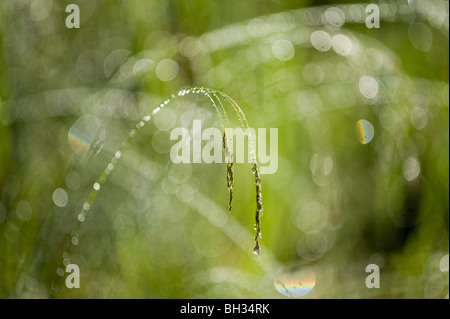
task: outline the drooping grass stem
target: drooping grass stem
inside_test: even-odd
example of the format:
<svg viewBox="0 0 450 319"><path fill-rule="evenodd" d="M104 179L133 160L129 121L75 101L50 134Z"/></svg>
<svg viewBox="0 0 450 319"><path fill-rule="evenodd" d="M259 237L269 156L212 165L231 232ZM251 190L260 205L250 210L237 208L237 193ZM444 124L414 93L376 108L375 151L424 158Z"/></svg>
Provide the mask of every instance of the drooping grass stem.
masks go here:
<svg viewBox="0 0 450 319"><path fill-rule="evenodd" d="M242 110L234 100L224 93L218 90L199 87L193 87L195 88L183 89L167 98L149 114L143 117L130 131L126 139L115 153L98 179L93 183L92 188L77 217L77 222L74 231L72 231L69 245L63 255L63 262L56 278L50 290L50 298L54 298L58 294L59 281L61 280L64 267L70 264L70 257L76 246L78 246L84 223L89 214L98 194L102 188L108 177L113 171L123 154L128 148L136 135L159 111L167 106L173 99L190 94L202 94L207 97L216 111L219 117L224 136L224 148L227 159L227 189L229 193L229 198L228 211L231 212L232 206L234 182L234 156L229 136L226 136L226 128L230 127L229 119L222 99L229 104L237 115L243 129L249 129L247 120ZM252 163L252 171L255 176L256 192L255 241L254 253L259 255L260 251L259 239L261 236L261 219L263 208L262 203L261 182L254 149L253 135L252 137L249 131L250 156Z"/></svg>

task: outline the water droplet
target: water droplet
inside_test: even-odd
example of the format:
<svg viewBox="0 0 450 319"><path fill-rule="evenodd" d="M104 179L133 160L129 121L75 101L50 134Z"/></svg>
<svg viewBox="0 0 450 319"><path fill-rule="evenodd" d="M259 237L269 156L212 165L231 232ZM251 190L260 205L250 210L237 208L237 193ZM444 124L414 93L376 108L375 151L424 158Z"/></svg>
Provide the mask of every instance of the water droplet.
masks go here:
<svg viewBox="0 0 450 319"><path fill-rule="evenodd" d="M428 21L432 27L433 26L436 29L441 29L446 21L446 14L445 10L435 10L431 9L433 10L428 11ZM448 18L447 20L447 26L448 24Z"/></svg>
<svg viewBox="0 0 450 319"><path fill-rule="evenodd" d="M78 238L74 236L74 237L71 238L71 243L76 246L77 244L78 246L79 242Z"/></svg>
<svg viewBox="0 0 450 319"><path fill-rule="evenodd" d="M122 152L121 151L117 151L115 154L115 158L118 159L120 159L121 155L122 157Z"/></svg>
<svg viewBox="0 0 450 319"><path fill-rule="evenodd" d="M282 39L275 41L275 42L272 46L272 51L275 57L280 60L283 61L287 61L291 60L294 56L295 52L295 49L293 45L289 40Z"/></svg>
<svg viewBox="0 0 450 319"><path fill-rule="evenodd" d="M304 232L309 233L316 232L324 228L327 222L327 212L324 206L316 202L310 202L302 207L297 215L297 227Z"/></svg>
<svg viewBox="0 0 450 319"><path fill-rule="evenodd" d="M104 60L102 64L103 68L103 72L106 77L109 78L114 82L121 82L127 77L124 73L124 76L118 76L114 79L115 72L128 61L134 61L128 59L132 53L130 51L122 49L117 49L108 54Z"/></svg>
<svg viewBox="0 0 450 319"><path fill-rule="evenodd" d="M347 62L340 62L336 67L336 72L340 80L341 80L346 83L351 83L355 80L356 74L355 66L351 63Z"/></svg>
<svg viewBox="0 0 450 319"><path fill-rule="evenodd" d="M154 118L154 123L156 127L160 130L168 130L172 129L175 125L177 120L177 116L175 112L171 109L170 108L166 108L157 113Z"/></svg>
<svg viewBox="0 0 450 319"><path fill-rule="evenodd" d="M427 124L428 120L428 116L427 112L422 108L417 106L413 108L413 109L410 113L410 121L413 127L418 130L422 130Z"/></svg>
<svg viewBox="0 0 450 319"><path fill-rule="evenodd" d="M80 222L84 222L85 220L85 215L82 213L81 213L78 215L78 219Z"/></svg>
<svg viewBox="0 0 450 319"><path fill-rule="evenodd" d="M71 190L76 190L80 187L81 183L81 179L80 175L76 172L74 171L72 171L68 173L65 178L65 182L68 188L73 189Z"/></svg>
<svg viewBox="0 0 450 319"><path fill-rule="evenodd" d="M101 151L102 150L105 143L105 130L104 128L100 128L97 132L94 138L93 142L90 147L88 151L88 156L97 156Z"/></svg>
<svg viewBox="0 0 450 319"><path fill-rule="evenodd" d="M305 260L311 261L316 260L320 258L324 255L328 248L328 240L326 236L321 230L317 232L304 234L298 242L297 248L297 252L300 257Z"/></svg>
<svg viewBox="0 0 450 319"><path fill-rule="evenodd" d="M340 9L336 7L330 7L325 11L324 16L325 19L327 23L334 27L340 28L345 22L345 13Z"/></svg>
<svg viewBox="0 0 450 319"><path fill-rule="evenodd" d="M16 215L23 221L28 221L31 219L32 215L32 209L28 202L25 200L20 200L16 206Z"/></svg>
<svg viewBox="0 0 450 319"><path fill-rule="evenodd" d="M375 131L373 126L369 121L362 119L357 122L356 127L356 132L358 140L361 144L368 144L373 139Z"/></svg>
<svg viewBox="0 0 450 319"><path fill-rule="evenodd" d="M179 45L179 50L181 54L187 57L191 58L198 54L200 51L200 46L199 42L196 38L187 36L189 37L187 37L182 40Z"/></svg>
<svg viewBox="0 0 450 319"><path fill-rule="evenodd" d="M314 270L310 269L304 269L291 274L285 274L281 276L274 280L274 285L276 290L281 294L287 297L293 298L297 298L303 296L307 294L314 288L316 283L316 279Z"/></svg>
<svg viewBox="0 0 450 319"><path fill-rule="evenodd" d="M149 71L153 69L154 65L153 61L149 59L145 58L139 60L134 64L133 69L133 74L136 75L142 75Z"/></svg>
<svg viewBox="0 0 450 319"><path fill-rule="evenodd" d="M413 157L409 157L409 158L405 160L403 167L403 176L405 180L409 182L413 181L419 176L420 172L420 165L418 161L414 158Z"/></svg>
<svg viewBox="0 0 450 319"><path fill-rule="evenodd" d="M331 181L331 177L330 175L332 171L333 167L333 160L330 156L323 154L316 153L311 159L310 163L310 167L313 177L315 183L320 186L324 186L328 185Z"/></svg>
<svg viewBox="0 0 450 319"><path fill-rule="evenodd" d="M90 204L87 202L86 201L83 205L83 209L87 211L90 209Z"/></svg>
<svg viewBox="0 0 450 319"><path fill-rule="evenodd" d="M189 203L194 198L195 192L195 191L190 185L186 184L182 184L178 189L176 196L181 202L185 203Z"/></svg>
<svg viewBox="0 0 450 319"><path fill-rule="evenodd" d="M152 113L154 115L160 111L161 110L161 106L159 106L153 110Z"/></svg>
<svg viewBox="0 0 450 319"><path fill-rule="evenodd" d="M161 61L157 64L156 71L156 76L162 81L170 81L174 79L177 76L179 69L178 63L176 61L169 59L165 59Z"/></svg>
<svg viewBox="0 0 450 319"><path fill-rule="evenodd" d="M97 181L96 183L94 183L93 187L95 190L99 190L100 189L100 185Z"/></svg>
<svg viewBox="0 0 450 319"><path fill-rule="evenodd" d="M57 188L53 193L52 197L54 204L58 206L59 207L64 207L67 205L68 201L68 196L65 190L61 188Z"/></svg>
<svg viewBox="0 0 450 319"><path fill-rule="evenodd" d="M350 38L345 35L341 34L336 34L338 35L333 36L332 41L331 39L333 50L338 54L344 56L346 56L350 54L352 50L352 42Z"/></svg>
<svg viewBox="0 0 450 319"><path fill-rule="evenodd" d="M86 156L97 155L102 149L104 144L105 138L105 130L101 127L101 123L99 119L92 115L83 115L75 122L69 130L68 134L68 138L69 144L75 153L81 156L88 155Z"/></svg>
<svg viewBox="0 0 450 319"><path fill-rule="evenodd" d="M259 18L255 18L251 20L250 20L246 27L247 31L252 37L257 38L261 38L267 35L270 31L271 27L264 19Z"/></svg>
<svg viewBox="0 0 450 319"><path fill-rule="evenodd" d="M53 5L53 1L51 0L33 0L30 6L30 14L31 20L36 22L44 20L50 13L52 9Z"/></svg>
<svg viewBox="0 0 450 319"><path fill-rule="evenodd" d="M369 99L372 99L376 97L378 93L378 83L376 79L370 76L362 76L359 82L359 89L361 94L365 97Z"/></svg>
<svg viewBox="0 0 450 319"><path fill-rule="evenodd" d="M65 274L64 270L62 268L58 267L57 270L57 275L60 276L64 276Z"/></svg>
<svg viewBox="0 0 450 319"><path fill-rule="evenodd" d="M324 81L325 75L323 68L320 65L311 63L304 66L302 74L304 79L308 84L316 86L316 85L320 85Z"/></svg>
<svg viewBox="0 0 450 319"><path fill-rule="evenodd" d="M187 182L188 182L192 175L192 166L193 165L180 163L181 164L175 164L170 167L168 174L168 178L174 183L179 184L183 184Z"/></svg>
<svg viewBox="0 0 450 319"><path fill-rule="evenodd" d="M368 67L373 70L379 70L382 66L384 62L383 54L378 50L373 48L368 48L364 50L364 59Z"/></svg>
<svg viewBox="0 0 450 319"><path fill-rule="evenodd" d="M310 39L311 43L316 50L324 52L330 50L331 46L331 39L330 35L326 32L321 30L317 31L315 31L311 34Z"/></svg>
<svg viewBox="0 0 450 319"><path fill-rule="evenodd" d="M153 134L151 142L153 149L157 152L161 154L166 154L170 152L170 142L169 144L170 138L170 131L166 130L158 130Z"/></svg>
<svg viewBox="0 0 450 319"><path fill-rule="evenodd" d="M448 272L449 270L449 254L447 254L443 256L440 261L440 271L443 272Z"/></svg>

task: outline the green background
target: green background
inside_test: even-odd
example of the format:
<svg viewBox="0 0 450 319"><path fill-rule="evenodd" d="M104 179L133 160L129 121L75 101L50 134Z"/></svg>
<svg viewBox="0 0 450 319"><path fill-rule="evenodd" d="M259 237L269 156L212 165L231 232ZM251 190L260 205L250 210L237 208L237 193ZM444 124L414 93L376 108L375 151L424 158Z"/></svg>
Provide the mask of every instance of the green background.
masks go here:
<svg viewBox="0 0 450 319"><path fill-rule="evenodd" d="M364 7L372 2L351 6L345 1L96 1L6 0L0 6L0 298L448 298L449 135L448 94L449 64L448 1L373 1L380 7L380 28L366 28ZM137 133L97 193L92 188L136 124L171 94L190 87L207 87L222 90L239 104L252 128L278 128L278 169L275 175L261 175L264 212L262 219L261 255L254 255L255 186L250 164L235 164L233 211L228 215L226 164L173 164L169 158L171 128L192 126L192 119L202 119L203 127L221 127L210 101L197 93L175 98ZM351 54L342 56L338 39L326 52L315 49L310 36L321 29L332 37L343 33L352 42ZM81 276L79 290L65 287L64 264L78 264ZM67 29L65 7L72 2L80 7L80 29ZM365 268L371 263L380 266L380 289L367 289ZM362 145L355 126L361 118L370 122L374 129L373 139ZM376 80L378 91L369 99L359 81L364 75ZM76 222L85 201L92 203L83 223ZM230 105L223 104L233 125L240 125Z"/></svg>

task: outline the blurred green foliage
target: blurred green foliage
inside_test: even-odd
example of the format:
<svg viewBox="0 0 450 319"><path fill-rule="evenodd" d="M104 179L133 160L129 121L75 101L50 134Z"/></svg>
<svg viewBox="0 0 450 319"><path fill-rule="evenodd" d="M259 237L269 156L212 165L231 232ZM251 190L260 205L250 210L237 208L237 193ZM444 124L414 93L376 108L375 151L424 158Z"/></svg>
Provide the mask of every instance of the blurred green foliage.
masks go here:
<svg viewBox="0 0 450 319"><path fill-rule="evenodd" d="M448 298L449 184L449 1L372 1L380 6L381 28L367 29L365 8L371 1L349 6L350 1L136 1L76 0L69 2L46 0L5 0L0 5L0 298L271 298ZM219 89L237 101L253 128L278 128L278 173L262 176L264 210L260 257L253 254L253 229L255 205L254 180L249 163L235 165L235 195L232 214L227 214L226 164L173 164L169 159L171 128L192 126L192 119L203 119L204 127L220 125L207 98L192 94L174 99L136 134L93 200L81 228L78 216L99 178L137 123L169 96L182 88L204 86ZM80 266L81 288L68 289L64 284L68 262ZM67 3L76 3L80 9L80 29L68 29L65 25ZM369 290L365 285L367 264L380 266L381 288ZM230 108L229 117L238 123Z"/></svg>

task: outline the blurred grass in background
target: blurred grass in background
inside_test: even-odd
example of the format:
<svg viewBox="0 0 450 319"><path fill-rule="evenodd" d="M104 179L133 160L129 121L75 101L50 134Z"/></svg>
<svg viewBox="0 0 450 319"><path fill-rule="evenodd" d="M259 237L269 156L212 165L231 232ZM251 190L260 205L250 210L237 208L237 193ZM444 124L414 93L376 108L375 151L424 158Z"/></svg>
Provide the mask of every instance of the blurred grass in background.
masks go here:
<svg viewBox="0 0 450 319"><path fill-rule="evenodd" d="M449 1L374 1L380 8L381 28L367 29L365 8L370 2L349 5L346 1L135 1L75 0L71 2L44 0L6 0L0 4L0 298L9 298L166 298L448 298L449 184ZM262 176L264 215L262 219L262 255L253 256L254 184L250 164L236 165L234 211L227 215L226 164L173 164L169 157L171 128L192 126L192 119L203 119L202 125L219 126L217 117L207 98L192 95L176 98L136 135L90 207L81 234L74 234L79 214L94 184L135 125L171 94L194 85L221 89L240 104L252 128L278 128L279 164L277 174ZM80 266L81 289L67 289L64 284L64 266L70 262ZM79 4L81 29L67 29L65 7L69 2ZM365 284L367 264L380 266L381 288L368 290Z"/></svg>

